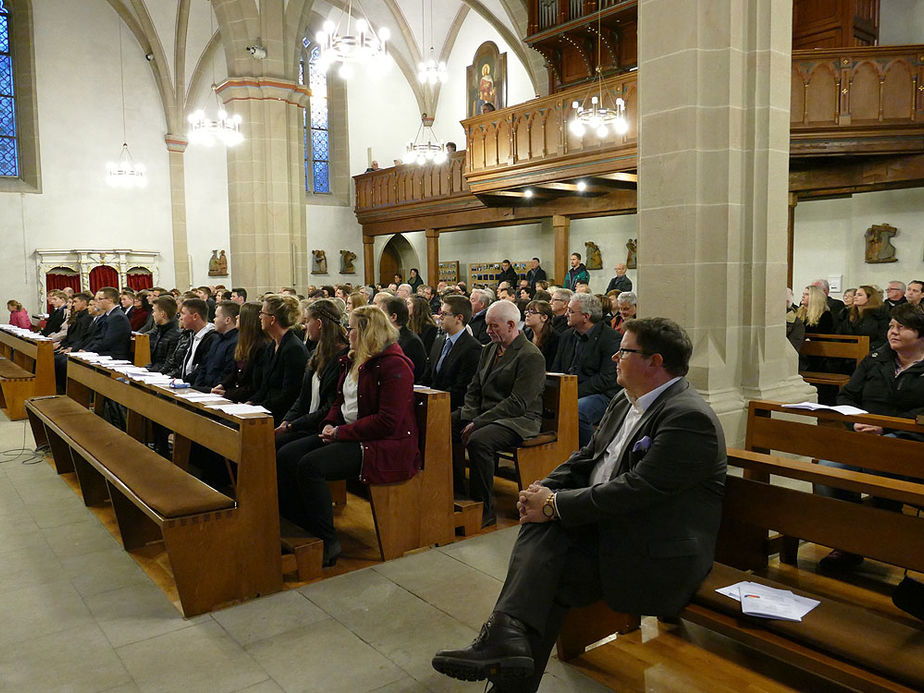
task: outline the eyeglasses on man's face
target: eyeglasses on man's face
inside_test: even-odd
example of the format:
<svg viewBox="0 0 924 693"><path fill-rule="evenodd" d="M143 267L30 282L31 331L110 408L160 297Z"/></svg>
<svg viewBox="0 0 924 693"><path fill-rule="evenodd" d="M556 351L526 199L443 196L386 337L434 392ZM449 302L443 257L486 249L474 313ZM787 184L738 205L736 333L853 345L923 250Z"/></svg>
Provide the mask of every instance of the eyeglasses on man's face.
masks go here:
<svg viewBox="0 0 924 693"><path fill-rule="evenodd" d="M646 357L650 356L650 354L640 349L626 348L623 347L617 350L616 354L621 358L625 357L627 354L634 353L639 354Z"/></svg>

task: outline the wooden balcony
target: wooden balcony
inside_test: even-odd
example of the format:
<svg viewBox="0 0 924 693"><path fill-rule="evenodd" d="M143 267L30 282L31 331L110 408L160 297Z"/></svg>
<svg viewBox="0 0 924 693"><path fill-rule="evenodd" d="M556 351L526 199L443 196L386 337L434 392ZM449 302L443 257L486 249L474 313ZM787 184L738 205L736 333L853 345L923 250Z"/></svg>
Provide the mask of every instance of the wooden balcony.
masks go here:
<svg viewBox="0 0 924 693"><path fill-rule="evenodd" d="M793 51L791 99L791 157L812 157L836 155L911 154L924 152L924 45L907 46L861 47Z"/></svg>

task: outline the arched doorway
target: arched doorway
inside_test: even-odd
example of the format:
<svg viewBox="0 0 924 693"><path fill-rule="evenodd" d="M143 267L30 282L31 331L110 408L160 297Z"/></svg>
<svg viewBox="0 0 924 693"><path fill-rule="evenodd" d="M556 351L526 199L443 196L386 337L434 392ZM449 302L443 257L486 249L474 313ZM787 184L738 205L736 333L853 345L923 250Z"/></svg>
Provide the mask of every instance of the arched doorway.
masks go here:
<svg viewBox="0 0 924 693"><path fill-rule="evenodd" d="M379 282L384 286L392 282L395 273L399 273L406 279L410 268L415 267L419 269L420 265L417 254L412 245L401 234L396 234L387 242L382 251L379 263Z"/></svg>

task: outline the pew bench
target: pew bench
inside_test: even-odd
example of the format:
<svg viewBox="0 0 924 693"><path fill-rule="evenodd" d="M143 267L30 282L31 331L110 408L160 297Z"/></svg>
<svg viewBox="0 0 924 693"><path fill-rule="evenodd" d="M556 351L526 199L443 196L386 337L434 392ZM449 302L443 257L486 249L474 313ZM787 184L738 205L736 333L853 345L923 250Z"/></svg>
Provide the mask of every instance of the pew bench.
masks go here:
<svg viewBox="0 0 924 693"><path fill-rule="evenodd" d="M679 617L719 633L771 657L852 690L875 691L912 691L924 689L924 639L921 626L899 612L874 611L836 599L813 594L793 585L776 583L760 576L767 567L766 539L770 529L794 534L828 546L841 541L844 549L918 572L924 572L924 519L819 496L772 482L771 477L807 481L850 490L862 490L909 504L924 504L924 483L891 480L880 476L825 467L798 460L729 449L729 466L742 468L746 477L728 476L714 568ZM785 589L822 602L799 623L744 617L738 603L713 591L743 580L749 580ZM568 613L558 644L559 657L566 660L582 653L587 645L615 632L627 632L639 626L638 615L613 613L603 602Z"/></svg>
<svg viewBox="0 0 924 693"><path fill-rule="evenodd" d="M833 358L854 361L850 366L852 371L869 353L869 336L845 335L813 334L806 338L799 350L800 355L808 357ZM849 374L806 370L799 373L806 382L811 384L832 386L839 388L846 384L850 378Z"/></svg>
<svg viewBox="0 0 924 693"><path fill-rule="evenodd" d="M133 331L131 339L131 360L135 366L144 367L148 366L151 362L150 342L150 338L149 334L143 334Z"/></svg>
<svg viewBox="0 0 924 693"><path fill-rule="evenodd" d="M54 394L55 390L54 377L53 343L49 340L21 337L5 330L0 330L0 409L11 420L21 420L26 418L25 402L30 397Z"/></svg>
<svg viewBox="0 0 924 693"><path fill-rule="evenodd" d="M33 399L26 404L36 442L49 444L58 474L74 472L84 501L89 506L111 505L124 548L130 552L154 543L161 543L168 557L183 614L189 617L246 599L281 590L283 570L274 463L272 418L266 415L231 416L179 398L172 392L136 383L120 382L112 370L68 357L68 396ZM192 441L238 464L233 498L214 490L185 471ZM141 441L148 420L175 432L176 439L174 463L157 455ZM127 434L88 410L92 400L98 410L106 398L127 407Z"/></svg>
<svg viewBox="0 0 924 693"><path fill-rule="evenodd" d="M536 436L525 440L513 450L500 452L499 457L513 461L516 473L516 480L521 490L537 480L542 479L563 462L579 447L577 412L577 376L559 373L546 373L546 383L543 395L543 415L540 433Z"/></svg>

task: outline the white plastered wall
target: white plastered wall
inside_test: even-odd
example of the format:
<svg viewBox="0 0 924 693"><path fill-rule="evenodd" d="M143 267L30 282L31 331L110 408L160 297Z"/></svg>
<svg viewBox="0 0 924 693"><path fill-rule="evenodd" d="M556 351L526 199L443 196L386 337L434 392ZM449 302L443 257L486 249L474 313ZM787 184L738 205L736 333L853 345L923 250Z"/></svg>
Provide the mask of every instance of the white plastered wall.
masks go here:
<svg viewBox="0 0 924 693"><path fill-rule="evenodd" d="M924 42L924 0L886 0L880 4L880 22L879 45L895 45L918 44Z"/></svg>
<svg viewBox="0 0 924 693"><path fill-rule="evenodd" d="M858 194L850 198L799 202L795 211L793 288L797 298L801 293L801 289L816 279L843 275L842 288L855 287L860 284L871 284L884 288L892 279L907 282L914 279L924 279L924 188ZM891 240L896 249L896 263L865 264L865 231L872 225L885 223L897 228L899 233Z"/></svg>

